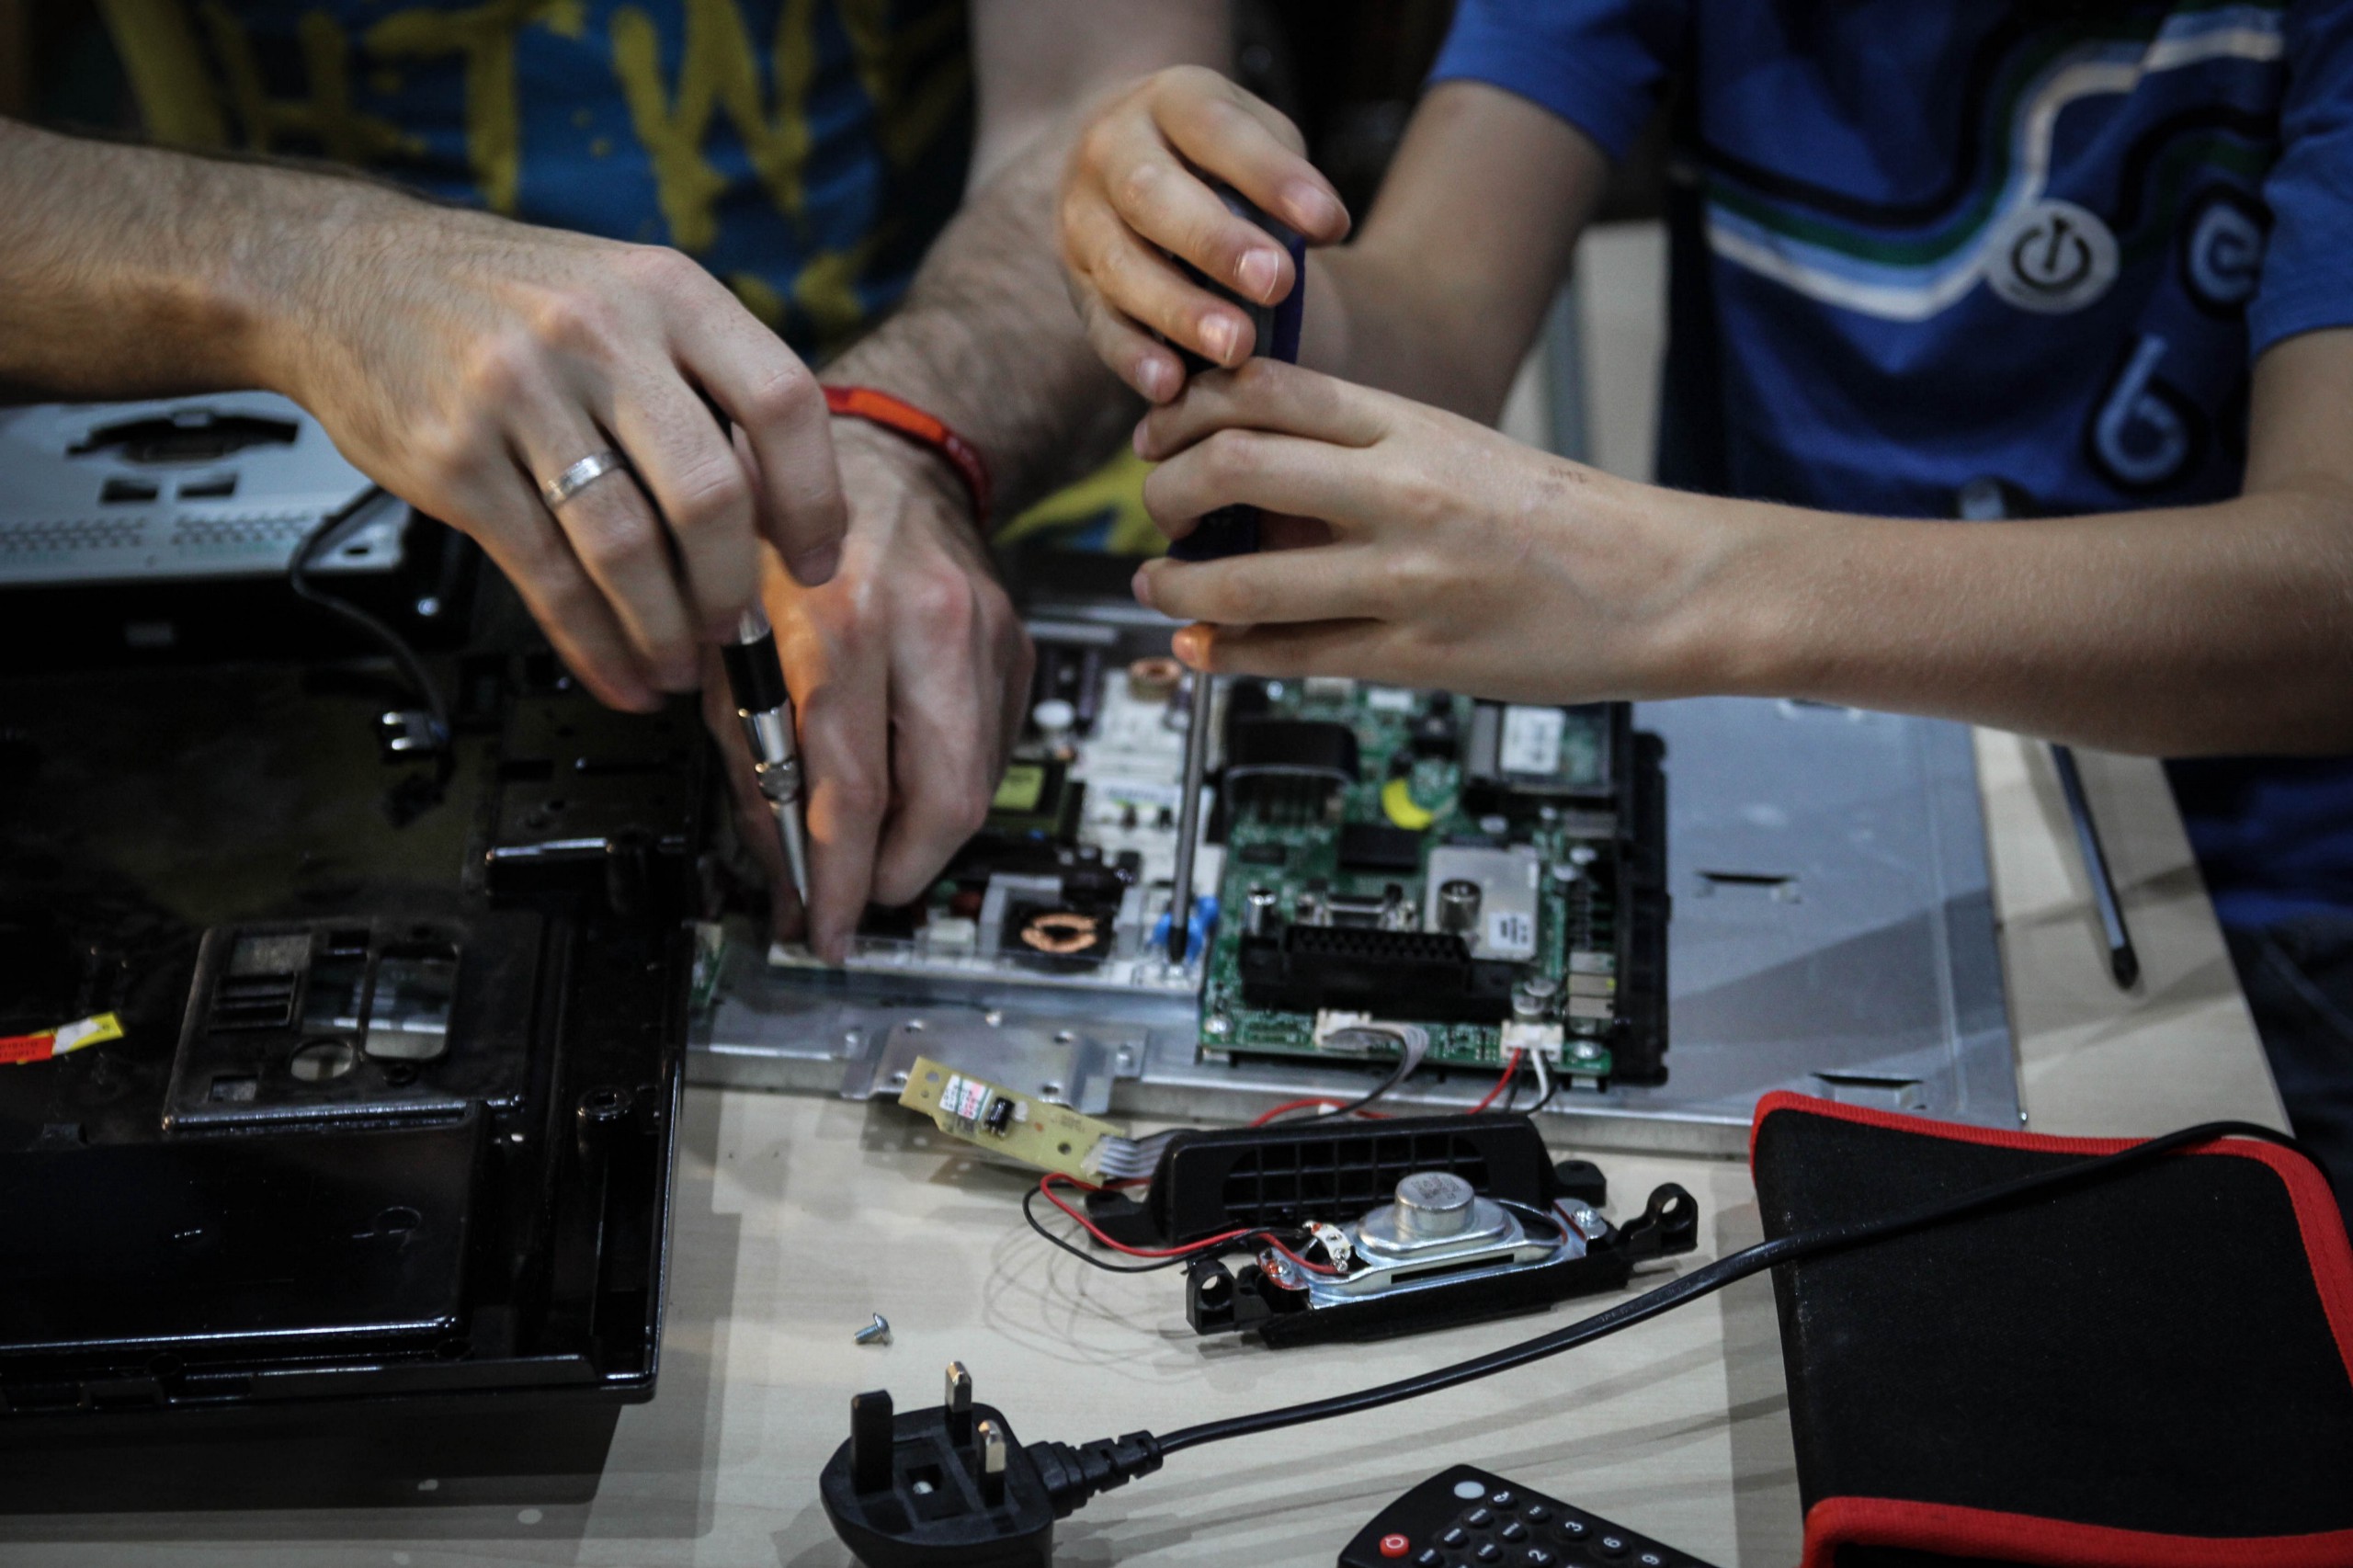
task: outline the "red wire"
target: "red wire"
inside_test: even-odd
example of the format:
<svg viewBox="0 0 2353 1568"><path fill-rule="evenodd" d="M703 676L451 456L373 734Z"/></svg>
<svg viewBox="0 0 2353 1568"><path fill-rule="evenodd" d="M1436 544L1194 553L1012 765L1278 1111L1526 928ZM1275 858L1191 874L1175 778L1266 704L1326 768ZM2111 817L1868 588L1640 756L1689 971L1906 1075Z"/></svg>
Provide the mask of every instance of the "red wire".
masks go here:
<svg viewBox="0 0 2353 1568"><path fill-rule="evenodd" d="M1285 1102L1254 1119L1249 1125L1253 1127L1262 1126L1291 1111L1309 1107L1338 1108L1352 1102L1334 1098L1308 1097ZM1383 1114L1368 1110L1358 1112L1359 1117L1369 1119L1385 1119Z"/></svg>
<svg viewBox="0 0 2353 1568"><path fill-rule="evenodd" d="M1259 1127L1292 1111L1310 1107L1337 1108L1349 1102L1337 1099L1322 1097L1303 1097L1282 1103L1253 1119L1249 1126ZM1516 1047L1506 1059L1500 1079L1473 1108L1472 1114L1484 1111L1509 1085L1517 1074L1524 1052ZM1382 1114L1368 1110L1358 1113L1367 1119L1383 1119Z"/></svg>
<svg viewBox="0 0 2353 1568"><path fill-rule="evenodd" d="M1040 1178L1040 1189L1051 1204L1078 1224L1100 1244L1121 1255L1146 1259L1161 1259L1190 1256L1253 1234L1262 1237L1268 1245L1302 1268L1321 1274L1336 1275L1340 1270L1308 1261L1288 1248L1268 1233L1252 1228L1240 1228L1178 1247L1165 1249L1135 1248L1118 1242L1096 1226L1086 1215L1061 1200L1052 1188L1058 1179L1083 1190L1100 1190L1059 1172L1049 1172Z"/></svg>
<svg viewBox="0 0 2353 1568"><path fill-rule="evenodd" d="M1515 1078L1523 1056L1522 1049L1515 1048L1509 1053L1498 1080L1486 1094L1472 1108L1472 1115L1483 1112L1500 1096Z"/></svg>

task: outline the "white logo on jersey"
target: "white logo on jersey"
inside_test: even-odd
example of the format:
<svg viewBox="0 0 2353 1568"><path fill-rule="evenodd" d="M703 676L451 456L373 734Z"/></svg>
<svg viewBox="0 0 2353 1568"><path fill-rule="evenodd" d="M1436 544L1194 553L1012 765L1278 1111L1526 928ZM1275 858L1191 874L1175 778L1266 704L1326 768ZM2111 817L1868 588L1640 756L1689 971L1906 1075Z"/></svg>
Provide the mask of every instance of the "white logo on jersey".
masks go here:
<svg viewBox="0 0 2353 1568"><path fill-rule="evenodd" d="M2151 334L2142 337L2099 407L2092 425L2092 455L2112 481L2129 491L2155 488L2177 479L2196 456L2195 414L2176 391L2158 381L2154 373L2169 347L2164 337Z"/></svg>
<svg viewBox="0 0 2353 1568"><path fill-rule="evenodd" d="M2267 239L2260 222L2241 199L2220 193L2200 211L2189 228L2184 248L2184 276L2192 294L2200 302L2219 311L2240 307L2253 295L2259 280Z"/></svg>
<svg viewBox="0 0 2353 1568"><path fill-rule="evenodd" d="M1988 260L1987 282L1997 296L2012 305L2036 313L2063 313L2081 310L2104 296L2120 270L2119 249L2114 234L2097 216L2074 202L2047 198L2029 206L2000 235Z"/></svg>

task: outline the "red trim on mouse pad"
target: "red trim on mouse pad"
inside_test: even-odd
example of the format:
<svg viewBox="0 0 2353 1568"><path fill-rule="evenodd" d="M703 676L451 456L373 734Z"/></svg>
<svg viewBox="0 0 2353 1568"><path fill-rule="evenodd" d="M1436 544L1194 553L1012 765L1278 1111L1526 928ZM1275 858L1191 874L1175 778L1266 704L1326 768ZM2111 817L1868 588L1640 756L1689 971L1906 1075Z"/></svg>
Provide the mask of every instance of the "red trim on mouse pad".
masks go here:
<svg viewBox="0 0 2353 1568"><path fill-rule="evenodd" d="M1961 1558L1993 1558L2046 1568L2353 1568L2353 1529L2297 1536L2218 1539L2143 1532L1949 1505L1861 1497L1830 1497L1816 1504L1806 1515L1803 1568L1835 1568L1839 1549L1849 1546L1904 1548ZM2233 1157L2257 1160L2279 1176L2293 1209L2314 1284L2348 1379L2353 1381L2353 1248L2328 1183L2310 1162L2285 1147L2248 1139L2222 1139L2180 1151L2179 1157ZM1749 1154L1753 1172L1756 1136L1768 1117L1782 1110L1951 1141L2037 1153L2098 1156L2133 1146L2137 1139L2065 1138L1934 1120L1779 1091L1760 1098L1753 1119Z"/></svg>
<svg viewBox="0 0 2353 1568"><path fill-rule="evenodd" d="M2142 1532L1952 1506L1858 1497L1825 1498L1807 1513L1802 1568L1836 1568L1838 1551L1847 1545L1906 1549L1966 1559L1995 1558L2040 1568L2346 1568L2353 1563L2353 1529L2297 1536L2218 1539Z"/></svg>

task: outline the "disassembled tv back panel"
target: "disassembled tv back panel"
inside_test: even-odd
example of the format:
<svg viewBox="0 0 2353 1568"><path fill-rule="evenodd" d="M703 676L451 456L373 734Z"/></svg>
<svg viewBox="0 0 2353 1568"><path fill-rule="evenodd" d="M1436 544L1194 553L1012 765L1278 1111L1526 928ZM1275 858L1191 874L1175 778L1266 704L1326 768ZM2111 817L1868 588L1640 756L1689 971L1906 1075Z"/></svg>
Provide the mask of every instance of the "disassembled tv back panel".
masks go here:
<svg viewBox="0 0 2353 1568"><path fill-rule="evenodd" d="M1040 1007L1080 1019L1122 997L1198 1002L1194 1021L1199 1061L1361 1064L1369 1077L1415 1056L1429 1068L1493 1074L1516 1061L1556 1096L1665 1079L1666 963L1663 785L1656 742L1632 732L1625 705L1511 705L1336 679L1223 681L1215 687L1195 887L1182 899L1173 890L1192 674L1165 654L1165 627L1075 618L1031 624L1040 656L1029 716L984 826L912 906L871 911L850 945L847 983L799 947L777 947L771 960L819 985L885 986L893 1004ZM1170 964L1165 937L1172 911L1189 922L1186 962Z"/></svg>

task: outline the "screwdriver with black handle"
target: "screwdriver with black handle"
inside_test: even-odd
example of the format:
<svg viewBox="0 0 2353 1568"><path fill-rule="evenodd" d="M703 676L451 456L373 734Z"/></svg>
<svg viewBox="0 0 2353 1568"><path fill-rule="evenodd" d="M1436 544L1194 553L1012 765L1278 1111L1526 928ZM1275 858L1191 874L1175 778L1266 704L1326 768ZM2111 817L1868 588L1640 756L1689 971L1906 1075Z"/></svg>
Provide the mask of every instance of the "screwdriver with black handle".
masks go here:
<svg viewBox="0 0 2353 1568"><path fill-rule="evenodd" d="M1202 788L1210 743L1212 682L1206 671L1193 675L1183 756L1183 781L1175 869L1171 888L1167 956L1170 965L1182 966L1188 955ZM1305 246L1302 236L1267 214L1233 188L1211 181L1211 187L1233 214L1265 231L1287 250L1293 262L1294 281L1287 296L1271 305L1253 303L1177 258L1190 280L1242 309L1253 325L1253 356L1297 362L1305 285ZM1172 543L1167 554L1179 562L1202 562L1256 552L1260 543L1260 512L1256 506L1236 505L1205 515L1186 537ZM1190 374L1216 368L1212 364L1180 349Z"/></svg>

